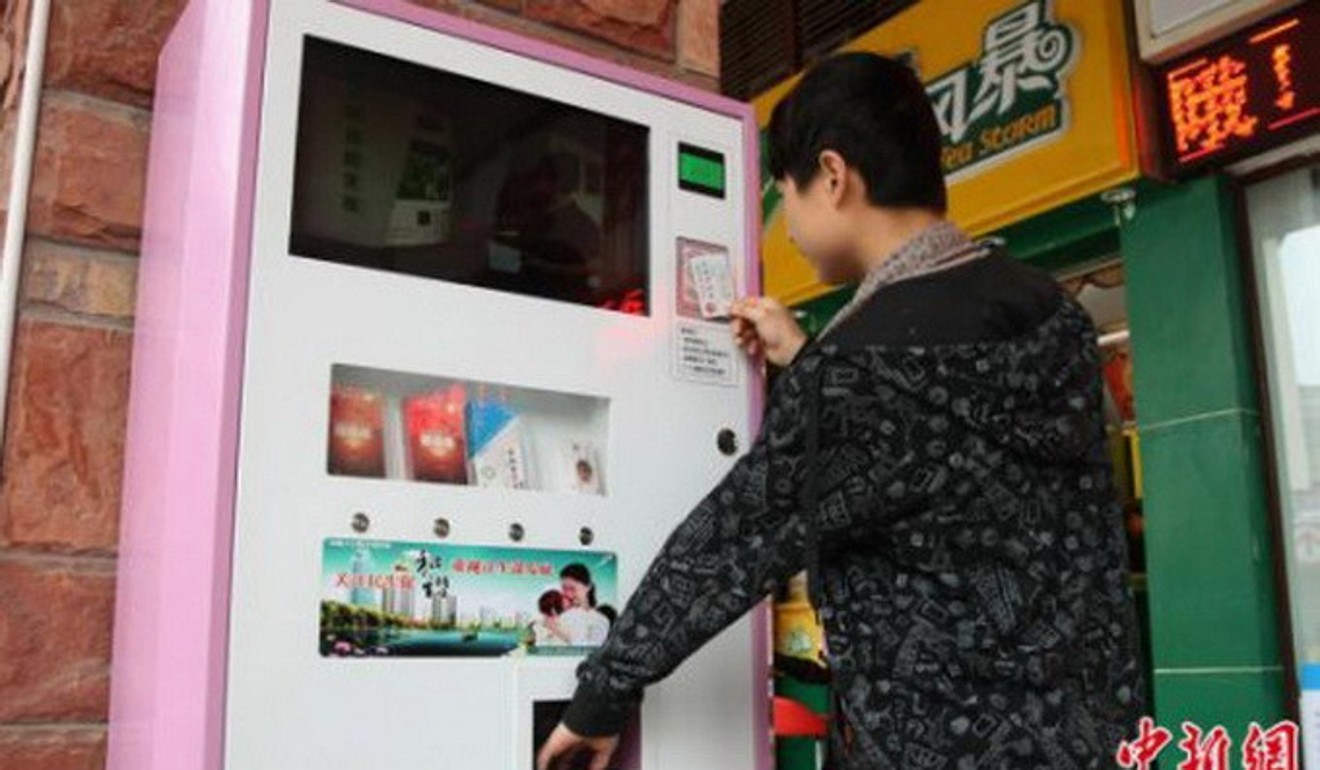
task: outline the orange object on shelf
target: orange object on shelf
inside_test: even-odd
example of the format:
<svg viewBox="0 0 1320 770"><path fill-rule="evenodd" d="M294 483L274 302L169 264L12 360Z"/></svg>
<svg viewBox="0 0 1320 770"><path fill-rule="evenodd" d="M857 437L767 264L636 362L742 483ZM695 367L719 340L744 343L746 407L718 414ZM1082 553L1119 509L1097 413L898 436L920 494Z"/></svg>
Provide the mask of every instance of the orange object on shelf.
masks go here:
<svg viewBox="0 0 1320 770"><path fill-rule="evenodd" d="M328 471L333 474L382 478L385 474L383 430L383 400L379 394L362 388L336 386L331 391Z"/></svg>
<svg viewBox="0 0 1320 770"><path fill-rule="evenodd" d="M415 480L462 484L467 484L467 460L465 422L466 393L462 385L455 385L445 389L408 398L405 402L405 421L412 475Z"/></svg>

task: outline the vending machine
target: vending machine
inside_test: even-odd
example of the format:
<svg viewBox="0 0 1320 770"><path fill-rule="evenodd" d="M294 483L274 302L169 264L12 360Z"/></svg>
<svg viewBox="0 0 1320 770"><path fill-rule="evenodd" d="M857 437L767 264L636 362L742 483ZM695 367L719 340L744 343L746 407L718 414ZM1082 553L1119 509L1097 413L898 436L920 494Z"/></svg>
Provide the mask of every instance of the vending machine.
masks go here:
<svg viewBox="0 0 1320 770"><path fill-rule="evenodd" d="M366 767L526 769L575 689L575 668L603 639L670 531L728 470L755 433L760 375L736 349L726 323L731 299L757 290L756 131L747 106L400 0L192 0L163 54L153 135L127 458L108 766L113 770L355 770ZM769 767L767 615L754 611L650 690L615 765L633 770L749 770Z"/></svg>

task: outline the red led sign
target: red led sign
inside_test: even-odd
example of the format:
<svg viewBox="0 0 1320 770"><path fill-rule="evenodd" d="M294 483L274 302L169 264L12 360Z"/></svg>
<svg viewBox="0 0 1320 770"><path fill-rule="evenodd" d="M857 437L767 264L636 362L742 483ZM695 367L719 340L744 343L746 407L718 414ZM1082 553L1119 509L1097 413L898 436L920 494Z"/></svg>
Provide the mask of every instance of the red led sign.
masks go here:
<svg viewBox="0 0 1320 770"><path fill-rule="evenodd" d="M1167 165L1176 174L1215 164L1223 164L1293 140L1314 129L1320 112L1320 3L1307 3L1302 7L1262 23L1221 42L1157 68L1156 74L1161 115L1160 126Z"/></svg>

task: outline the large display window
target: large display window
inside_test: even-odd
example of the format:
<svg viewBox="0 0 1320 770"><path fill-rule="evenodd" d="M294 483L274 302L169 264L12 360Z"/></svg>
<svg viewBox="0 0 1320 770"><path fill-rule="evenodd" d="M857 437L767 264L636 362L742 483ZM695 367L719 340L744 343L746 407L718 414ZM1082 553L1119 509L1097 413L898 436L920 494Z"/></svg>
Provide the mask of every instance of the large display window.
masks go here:
<svg viewBox="0 0 1320 770"><path fill-rule="evenodd" d="M639 314L649 313L648 260L648 128L497 85L309 36L304 45L290 252L299 256Z"/></svg>

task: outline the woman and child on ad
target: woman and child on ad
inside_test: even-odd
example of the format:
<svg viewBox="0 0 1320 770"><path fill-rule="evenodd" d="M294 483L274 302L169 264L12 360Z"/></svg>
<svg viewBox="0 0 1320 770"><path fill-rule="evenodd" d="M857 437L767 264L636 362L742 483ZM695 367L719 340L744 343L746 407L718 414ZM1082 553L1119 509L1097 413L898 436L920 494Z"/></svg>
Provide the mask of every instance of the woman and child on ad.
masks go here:
<svg viewBox="0 0 1320 770"><path fill-rule="evenodd" d="M561 588L544 591L537 602L541 617L532 624L535 648L560 646L598 646L603 643L609 631L615 612L610 605L597 605L596 591L589 569L581 563L572 563L561 569Z"/></svg>

